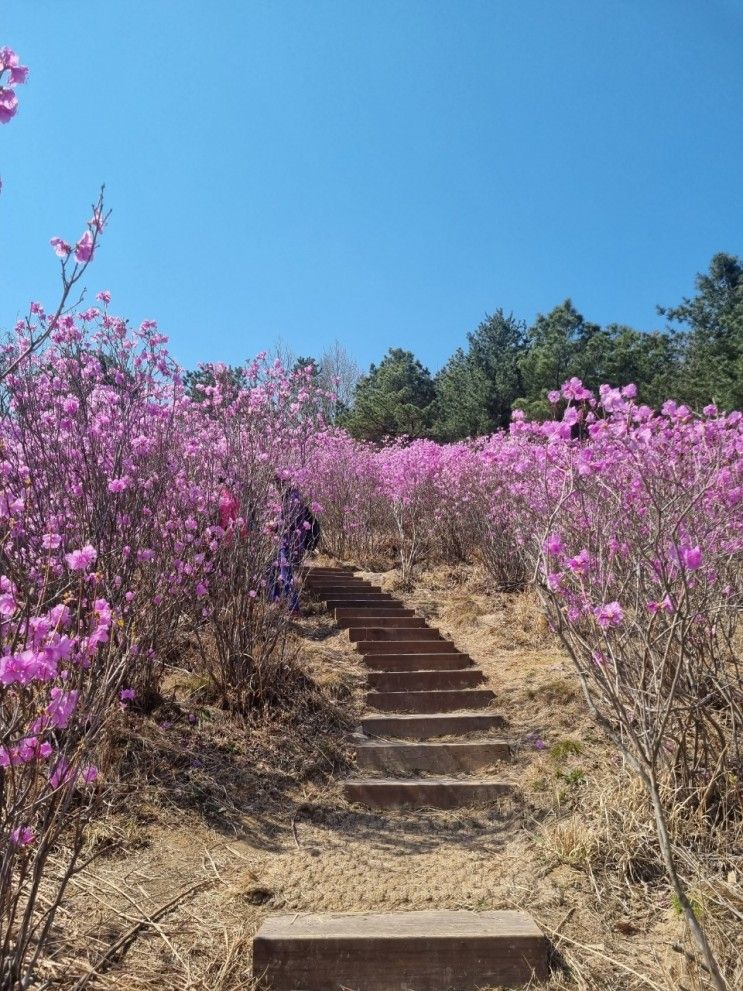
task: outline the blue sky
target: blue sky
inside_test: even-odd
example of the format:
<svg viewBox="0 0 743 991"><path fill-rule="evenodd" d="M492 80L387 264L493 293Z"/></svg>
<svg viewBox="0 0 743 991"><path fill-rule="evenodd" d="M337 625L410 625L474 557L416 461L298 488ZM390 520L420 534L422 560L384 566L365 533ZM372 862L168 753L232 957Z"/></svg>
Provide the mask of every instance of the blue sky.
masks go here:
<svg viewBox="0 0 743 991"><path fill-rule="evenodd" d="M620 321L645 329L663 326L654 306L677 303L719 249L743 255L743 0L393 0L270 0L0 0L0 42L15 48L32 71L16 118L0 130L0 326L8 328L32 299L55 300L57 274L49 236L79 237L99 184L105 182L113 219L88 278L89 292L110 288L115 310L136 320L156 318L185 366L204 360L240 361L281 338L299 354L317 354L338 338L364 366L393 346L408 347L435 370L485 315L500 306L529 320L569 296L586 316L599 322Z"/></svg>

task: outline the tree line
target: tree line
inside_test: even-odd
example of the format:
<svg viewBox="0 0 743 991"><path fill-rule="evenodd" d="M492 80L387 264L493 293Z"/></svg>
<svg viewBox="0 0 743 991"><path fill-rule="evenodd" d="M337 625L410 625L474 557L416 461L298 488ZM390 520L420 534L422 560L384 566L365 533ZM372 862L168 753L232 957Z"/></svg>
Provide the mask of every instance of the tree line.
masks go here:
<svg viewBox="0 0 743 991"><path fill-rule="evenodd" d="M530 418L545 419L555 412L547 394L575 375L594 391L602 383L618 386L634 382L641 402L657 408L669 397L699 410L710 402L725 410L743 409L743 258L720 252L712 257L708 270L695 278L695 293L675 306L657 308L667 322L663 331L645 332L616 322L603 326L586 319L568 298L546 314L539 314L531 325L500 308L484 319L437 373L432 375L411 351L394 347L363 376L343 346L337 343L319 359L291 357L296 366L312 364L319 379L339 395L327 411L329 418L358 438L375 441L401 435L451 441L486 434L507 426L514 409L523 409Z"/></svg>

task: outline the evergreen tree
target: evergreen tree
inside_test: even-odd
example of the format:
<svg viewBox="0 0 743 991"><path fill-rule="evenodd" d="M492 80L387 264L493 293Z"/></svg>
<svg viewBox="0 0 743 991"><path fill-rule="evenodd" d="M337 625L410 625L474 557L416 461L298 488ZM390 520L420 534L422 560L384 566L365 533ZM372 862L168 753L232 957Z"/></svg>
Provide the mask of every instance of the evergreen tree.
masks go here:
<svg viewBox="0 0 743 991"><path fill-rule="evenodd" d="M536 418L551 416L551 408L547 398L548 392L559 388L562 383L574 375L584 379L587 369L585 354L592 339L600 333L600 327L587 321L575 308L569 298L546 315L539 314L527 334L527 347L519 363L522 379L523 393L514 405Z"/></svg>
<svg viewBox="0 0 743 991"><path fill-rule="evenodd" d="M697 274L696 281L697 295L683 299L679 306L659 309L672 323L680 325L685 334L683 359L675 396L699 408L712 401L726 409L743 408L743 259L726 253L718 253L712 257L708 272Z"/></svg>
<svg viewBox="0 0 743 991"><path fill-rule="evenodd" d="M476 330L468 334L468 350L459 349L437 376L437 415L434 432L441 439L451 440L474 435L489 433L509 423L512 404L521 393L521 375L519 363L525 347L525 325L511 314L507 316L501 308L486 318Z"/></svg>
<svg viewBox="0 0 743 991"><path fill-rule="evenodd" d="M384 437L406 435L417 438L427 434L432 417L435 394L434 385L430 373L415 357L412 352L397 348L389 350L378 366L372 365L368 374L360 378L356 388L353 407L342 421L352 435L360 439L380 440Z"/></svg>

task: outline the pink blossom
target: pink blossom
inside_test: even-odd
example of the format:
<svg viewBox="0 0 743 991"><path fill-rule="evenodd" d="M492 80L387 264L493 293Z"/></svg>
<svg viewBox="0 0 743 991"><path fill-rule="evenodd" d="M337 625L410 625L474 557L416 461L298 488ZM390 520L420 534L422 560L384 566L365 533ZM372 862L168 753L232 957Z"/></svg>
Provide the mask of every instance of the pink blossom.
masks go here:
<svg viewBox="0 0 743 991"><path fill-rule="evenodd" d="M25 66L17 65L10 68L9 79L10 83L14 85L23 84L27 82L29 69Z"/></svg>
<svg viewBox="0 0 743 991"><path fill-rule="evenodd" d="M91 567L97 559L97 552L91 545L87 545L79 550L75 550L65 555L65 559L69 568L74 571L84 571Z"/></svg>
<svg viewBox="0 0 743 991"><path fill-rule="evenodd" d="M33 829L27 826L20 826L11 832L10 837L10 841L14 846L23 847L31 844L36 840L36 835Z"/></svg>
<svg viewBox="0 0 743 991"><path fill-rule="evenodd" d="M92 765L82 769L80 777L83 783L87 785L93 784L99 778L99 769Z"/></svg>
<svg viewBox="0 0 743 991"><path fill-rule="evenodd" d="M78 263L87 263L92 259L94 247L92 235L89 231L85 231L81 238L77 243L75 249L75 258Z"/></svg>
<svg viewBox="0 0 743 991"><path fill-rule="evenodd" d="M564 545L561 537L557 533L552 533L546 538L544 545L544 550L551 555L558 555L562 553L564 549Z"/></svg>
<svg viewBox="0 0 743 991"><path fill-rule="evenodd" d="M107 305L111 302L111 295L110 291L106 290L101 290L96 295L96 299Z"/></svg>
<svg viewBox="0 0 743 991"><path fill-rule="evenodd" d="M699 545L692 548L685 548L681 550L681 559L685 567L689 571L697 570L701 566L703 559L703 555Z"/></svg>
<svg viewBox="0 0 743 991"><path fill-rule="evenodd" d="M14 595L10 592L6 592L1 594L0 595L0 615L7 617L12 616L16 609L17 604Z"/></svg>
<svg viewBox="0 0 743 991"><path fill-rule="evenodd" d="M577 377L573 377L562 385L562 395L566 400L583 401L591 399L592 395L591 391L585 388L581 380Z"/></svg>
<svg viewBox="0 0 743 991"><path fill-rule="evenodd" d="M567 567L576 574L581 575L587 574L590 566L590 555L587 549L584 548L574 557L567 562Z"/></svg>
<svg viewBox="0 0 743 991"><path fill-rule="evenodd" d="M55 790L63 784L66 784L73 780L74 774L68 761L62 756L54 767L49 777L49 783L51 788Z"/></svg>
<svg viewBox="0 0 743 991"><path fill-rule="evenodd" d="M58 687L53 687L50 692L51 700L47 706L45 711L50 718L50 725L56 728L66 728L77 704L79 693L77 690L65 691Z"/></svg>
<svg viewBox="0 0 743 991"><path fill-rule="evenodd" d="M623 611L619 602L613 601L593 609L598 623L603 629L607 629L611 627L617 627L621 625L623 620Z"/></svg>
<svg viewBox="0 0 743 991"><path fill-rule="evenodd" d="M56 550L62 545L62 538L60 534L56 533L46 533L42 538L41 544L44 549L49 550Z"/></svg>
<svg viewBox="0 0 743 991"><path fill-rule="evenodd" d="M67 258L72 251L71 245L59 237L53 237L50 241L50 243L53 248L56 255L63 260Z"/></svg>
<svg viewBox="0 0 743 991"><path fill-rule="evenodd" d="M4 124L9 122L15 116L18 106L18 100L13 90L9 88L0 86L0 123Z"/></svg>

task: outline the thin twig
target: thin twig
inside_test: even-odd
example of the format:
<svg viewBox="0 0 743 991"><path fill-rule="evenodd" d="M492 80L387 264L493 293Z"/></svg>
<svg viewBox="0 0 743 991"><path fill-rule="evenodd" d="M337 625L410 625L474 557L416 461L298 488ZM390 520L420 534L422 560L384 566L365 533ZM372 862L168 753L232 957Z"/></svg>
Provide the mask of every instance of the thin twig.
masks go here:
<svg viewBox="0 0 743 991"><path fill-rule="evenodd" d="M81 991L93 977L98 975L104 967L110 963L117 953L126 947L142 929L154 924L181 901L212 882L208 880L200 882L177 895L154 912L148 917L140 920L127 930L96 962L87 973L74 984L71 991Z"/></svg>

